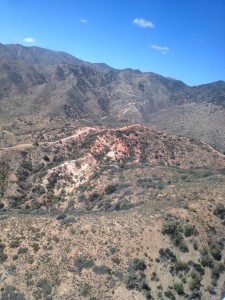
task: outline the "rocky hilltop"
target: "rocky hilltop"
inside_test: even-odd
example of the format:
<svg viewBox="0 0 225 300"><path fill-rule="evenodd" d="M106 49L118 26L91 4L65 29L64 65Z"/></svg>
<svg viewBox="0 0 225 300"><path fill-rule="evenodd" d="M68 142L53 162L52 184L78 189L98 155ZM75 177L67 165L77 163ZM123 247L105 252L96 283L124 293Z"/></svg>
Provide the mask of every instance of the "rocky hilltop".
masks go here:
<svg viewBox="0 0 225 300"><path fill-rule="evenodd" d="M116 168L118 172L122 168L128 168L147 166L151 167L156 166L165 166L169 168L180 167L184 169L197 168L225 168L225 156L204 143L182 137L171 136L159 131L138 125L134 125L118 129L83 128L79 130L72 135L55 142L37 142L33 144L28 144L2 149L1 154L3 164L5 156L7 159L7 167L10 171L1 186L2 192L2 205L6 205L6 207L31 208L34 201L39 206L44 205L51 202L54 197L63 198L63 203L59 202L57 206L63 205L64 208L70 201L70 207L76 208L81 206L79 199L90 195L82 194L81 190L88 185L91 185L90 180L97 183L96 178L100 178L104 169ZM102 198L98 191L103 189L98 184L90 190L96 192ZM105 178L101 180L103 186L111 180ZM73 195L73 204L70 196ZM87 202L83 201L82 207Z"/></svg>

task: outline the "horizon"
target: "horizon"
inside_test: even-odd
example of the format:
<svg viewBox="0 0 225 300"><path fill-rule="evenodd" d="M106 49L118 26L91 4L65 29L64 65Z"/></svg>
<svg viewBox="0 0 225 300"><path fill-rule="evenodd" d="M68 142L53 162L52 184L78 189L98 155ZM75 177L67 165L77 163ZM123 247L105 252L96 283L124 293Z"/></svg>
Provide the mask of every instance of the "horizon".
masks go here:
<svg viewBox="0 0 225 300"><path fill-rule="evenodd" d="M121 4L118 0L106 2L102 0L96 0L94 10L92 1L88 0L83 2L68 0L64 2L60 0L37 1L19 0L2 0L0 4L0 27L8 29L0 31L0 42L4 44L20 44L24 46L34 46L67 53L82 60L94 63L104 63L116 69L124 69L129 68L143 72L150 72L181 81L190 86L205 84L221 80L225 82L225 17L225 3L221 0L216 3L201 0L184 3L174 0L165 3L165 1L125 0Z"/></svg>

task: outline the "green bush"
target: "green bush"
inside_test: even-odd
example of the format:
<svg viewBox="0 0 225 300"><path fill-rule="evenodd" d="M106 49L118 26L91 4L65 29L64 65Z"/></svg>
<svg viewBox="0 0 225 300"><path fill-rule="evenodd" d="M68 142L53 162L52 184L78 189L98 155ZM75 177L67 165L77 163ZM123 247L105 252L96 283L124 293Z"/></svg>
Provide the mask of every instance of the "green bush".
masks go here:
<svg viewBox="0 0 225 300"><path fill-rule="evenodd" d="M139 287L137 275L132 273L133 274L128 274L125 278L126 288L129 289L134 289Z"/></svg>
<svg viewBox="0 0 225 300"><path fill-rule="evenodd" d="M202 257L201 261L201 265L204 267L207 267L212 268L213 266L213 260L209 254L207 253L206 255Z"/></svg>
<svg viewBox="0 0 225 300"><path fill-rule="evenodd" d="M179 232L183 230L182 229L180 225L179 225L177 221L167 221L167 222L163 224L162 233L165 234L172 236L173 236Z"/></svg>
<svg viewBox="0 0 225 300"><path fill-rule="evenodd" d="M177 272L182 271L188 272L190 268L186 262L177 260L176 262L175 260L174 267L175 271Z"/></svg>
<svg viewBox="0 0 225 300"><path fill-rule="evenodd" d="M194 269L202 276L205 274L204 268L199 264L197 263L192 263Z"/></svg>
<svg viewBox="0 0 225 300"><path fill-rule="evenodd" d="M175 246L179 247L182 252L188 252L188 248L187 245L184 240L183 235L183 230L181 225L176 221L167 221L167 222L163 224L162 231L163 234L169 235L172 241Z"/></svg>
<svg viewBox="0 0 225 300"><path fill-rule="evenodd" d="M174 289L177 293L179 295L183 295L184 293L184 287L183 283L175 283L174 285Z"/></svg>
<svg viewBox="0 0 225 300"><path fill-rule="evenodd" d="M181 240L179 244L179 248L181 252L185 252L183 253L189 252L188 247L185 241L183 240Z"/></svg>
<svg viewBox="0 0 225 300"><path fill-rule="evenodd" d="M162 247L159 251L160 257L161 259L170 260L173 262L177 261L176 260L176 257L174 253L168 248L164 249Z"/></svg>
<svg viewBox="0 0 225 300"><path fill-rule="evenodd" d="M39 244L35 243L33 243L32 246L35 253L39 251L40 247Z"/></svg>
<svg viewBox="0 0 225 300"><path fill-rule="evenodd" d="M90 269L94 267L94 263L92 259L89 259L85 257L79 257L75 259L74 263L75 267L75 271L80 272L83 270L81 269Z"/></svg>
<svg viewBox="0 0 225 300"><path fill-rule="evenodd" d="M225 270L225 264L223 263L217 263L217 265L216 263L212 269L211 278L212 280L212 284L216 286L220 276Z"/></svg>
<svg viewBox="0 0 225 300"><path fill-rule="evenodd" d="M189 287L191 291L195 290L196 289L198 290L200 287L201 277L199 273L194 271L191 274L192 279L189 284Z"/></svg>
<svg viewBox="0 0 225 300"><path fill-rule="evenodd" d="M20 244L19 240L13 240L15 241L11 241L9 245L10 248L17 248L21 245Z"/></svg>
<svg viewBox="0 0 225 300"><path fill-rule="evenodd" d="M101 195L98 193L95 192L89 196L89 201L92 202L97 202L101 200Z"/></svg>
<svg viewBox="0 0 225 300"><path fill-rule="evenodd" d="M219 242L215 240L209 240L209 246L210 252L214 259L220 261L222 257L223 243L221 242Z"/></svg>
<svg viewBox="0 0 225 300"><path fill-rule="evenodd" d="M116 190L118 185L116 184L114 185L108 185L105 189L105 194L108 195L114 193Z"/></svg>
<svg viewBox="0 0 225 300"><path fill-rule="evenodd" d="M194 225L188 224L187 224L184 229L184 234L187 238L188 237L193 235L196 236L198 233Z"/></svg>
<svg viewBox="0 0 225 300"><path fill-rule="evenodd" d="M135 258L133 259L134 269L137 270L144 271L146 269L146 265L144 261L144 259Z"/></svg>
<svg viewBox="0 0 225 300"><path fill-rule="evenodd" d="M164 293L165 297L166 297L172 300L176 300L176 298L172 292L172 291L169 290Z"/></svg>
<svg viewBox="0 0 225 300"><path fill-rule="evenodd" d="M214 215L215 215L221 219L224 219L225 217L225 208L224 204L220 203L219 203L214 210Z"/></svg>

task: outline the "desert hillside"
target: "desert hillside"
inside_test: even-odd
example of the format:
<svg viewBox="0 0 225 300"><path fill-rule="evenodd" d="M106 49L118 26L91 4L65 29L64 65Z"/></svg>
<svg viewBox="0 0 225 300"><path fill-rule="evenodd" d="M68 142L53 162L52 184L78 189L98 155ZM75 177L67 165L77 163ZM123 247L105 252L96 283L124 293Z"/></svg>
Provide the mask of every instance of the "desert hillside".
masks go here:
<svg viewBox="0 0 225 300"><path fill-rule="evenodd" d="M95 64L83 61L63 52L57 52L37 47L0 44L0 300L118 300L169 300L217 300L225 297L225 150L225 83L221 81L194 87L187 86L183 82L149 72L145 73L133 69L117 70L103 63Z"/></svg>
<svg viewBox="0 0 225 300"><path fill-rule="evenodd" d="M223 290L225 277L224 252L224 178L225 156L201 141L170 135L138 124L117 129L106 129L85 127L74 131L72 135L62 138L57 141L29 143L1 149L0 187L2 196L0 213L1 239L1 265L2 299L52 299L217 299Z"/></svg>

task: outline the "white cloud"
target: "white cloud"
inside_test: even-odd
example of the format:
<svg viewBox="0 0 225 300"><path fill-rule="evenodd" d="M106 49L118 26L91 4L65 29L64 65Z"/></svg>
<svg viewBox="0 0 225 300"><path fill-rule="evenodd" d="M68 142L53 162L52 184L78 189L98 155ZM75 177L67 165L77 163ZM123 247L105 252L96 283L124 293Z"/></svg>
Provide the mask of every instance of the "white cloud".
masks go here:
<svg viewBox="0 0 225 300"><path fill-rule="evenodd" d="M142 18L136 18L133 20L133 24L134 24L140 27L145 28L153 28L156 26L150 21L146 20Z"/></svg>
<svg viewBox="0 0 225 300"><path fill-rule="evenodd" d="M164 47L157 45L154 44L150 46L152 49L158 50L161 54L166 55L169 50L170 50L169 47Z"/></svg>
<svg viewBox="0 0 225 300"><path fill-rule="evenodd" d="M37 41L33 38L29 37L25 38L24 37L23 41L29 43L33 43Z"/></svg>
<svg viewBox="0 0 225 300"><path fill-rule="evenodd" d="M81 22L82 23L86 24L87 23L89 22L85 19L82 19Z"/></svg>

